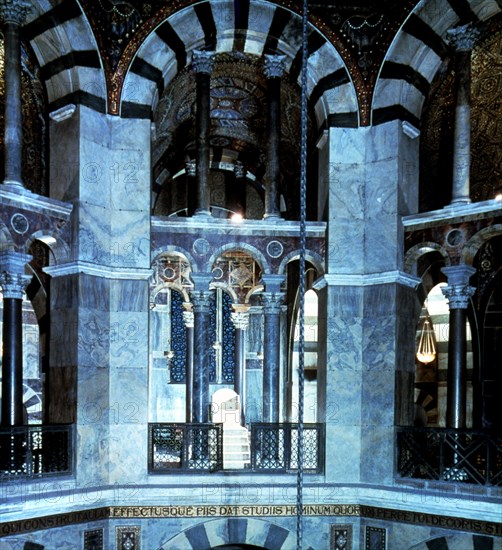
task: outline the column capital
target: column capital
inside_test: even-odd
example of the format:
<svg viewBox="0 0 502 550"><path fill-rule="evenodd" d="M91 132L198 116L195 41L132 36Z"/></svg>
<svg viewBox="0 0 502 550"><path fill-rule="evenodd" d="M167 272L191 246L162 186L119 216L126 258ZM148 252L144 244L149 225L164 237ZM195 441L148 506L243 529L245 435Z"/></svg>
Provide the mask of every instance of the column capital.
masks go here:
<svg viewBox="0 0 502 550"><path fill-rule="evenodd" d="M231 319L233 324L236 329L245 330L248 328L249 322L249 312L240 311L231 312Z"/></svg>
<svg viewBox="0 0 502 550"><path fill-rule="evenodd" d="M23 24L27 16L32 9L32 3L22 0L0 0L0 19L5 23L15 24L19 26Z"/></svg>
<svg viewBox="0 0 502 550"><path fill-rule="evenodd" d="M11 298L22 299L24 290L31 281L32 275L25 275L25 265L32 259L31 255L9 251L5 251L0 254L0 284L4 298Z"/></svg>
<svg viewBox="0 0 502 550"><path fill-rule="evenodd" d="M457 285L451 286L449 285L445 287L441 287L443 294L448 300L450 310L453 309L467 309L469 304L470 297L475 293L476 288L468 285Z"/></svg>
<svg viewBox="0 0 502 550"><path fill-rule="evenodd" d="M265 314L279 314L281 311L281 307L284 301L285 297L285 293L281 292L262 292L260 296L261 296L262 306L263 304L263 310Z"/></svg>
<svg viewBox="0 0 502 550"><path fill-rule="evenodd" d="M189 311L185 310L187 311L183 311L182 316L183 314L183 320L186 328L193 328L194 326L194 315L193 311Z"/></svg>
<svg viewBox="0 0 502 550"><path fill-rule="evenodd" d="M477 270L471 266L463 264L464 265L450 266L442 268L441 271L447 276L448 282L447 286L441 288L443 294L448 300L450 309L465 309L468 307L470 297L474 294L476 289L469 285L469 279Z"/></svg>
<svg viewBox="0 0 502 550"><path fill-rule="evenodd" d="M236 178L241 179L245 178L246 176L246 170L242 162L238 161L236 161L234 165L234 173Z"/></svg>
<svg viewBox="0 0 502 550"><path fill-rule="evenodd" d="M447 41L456 52L463 52L472 50L479 39L481 32L478 28L471 23L450 29L447 32Z"/></svg>
<svg viewBox="0 0 502 550"><path fill-rule="evenodd" d="M215 51L194 50L192 54L192 66L196 73L210 74L214 67L214 63Z"/></svg>
<svg viewBox="0 0 502 550"><path fill-rule="evenodd" d="M287 56L283 55L280 55L264 54L264 73L267 78L279 78L283 76L285 72L285 66L284 62Z"/></svg>
<svg viewBox="0 0 502 550"><path fill-rule="evenodd" d="M195 177L196 175L196 161L194 160L190 160L185 162L185 167L186 175L190 177Z"/></svg>
<svg viewBox="0 0 502 550"><path fill-rule="evenodd" d="M210 304L212 293L210 290L191 290L190 295L193 306L193 313L209 313Z"/></svg>
<svg viewBox="0 0 502 550"><path fill-rule="evenodd" d="M213 279L213 274L205 272L190 272L190 276L194 284L194 291L209 291L209 287Z"/></svg>

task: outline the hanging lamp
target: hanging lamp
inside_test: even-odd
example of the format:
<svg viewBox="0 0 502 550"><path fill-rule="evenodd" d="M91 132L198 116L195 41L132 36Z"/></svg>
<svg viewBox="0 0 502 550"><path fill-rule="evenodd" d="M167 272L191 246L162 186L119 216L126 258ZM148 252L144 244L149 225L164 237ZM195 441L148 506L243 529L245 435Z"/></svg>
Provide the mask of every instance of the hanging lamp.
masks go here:
<svg viewBox="0 0 502 550"><path fill-rule="evenodd" d="M430 322L428 318L425 318L421 328L419 342L416 354L416 357L421 363L428 364L434 361L436 357L436 349L433 334L433 330Z"/></svg>

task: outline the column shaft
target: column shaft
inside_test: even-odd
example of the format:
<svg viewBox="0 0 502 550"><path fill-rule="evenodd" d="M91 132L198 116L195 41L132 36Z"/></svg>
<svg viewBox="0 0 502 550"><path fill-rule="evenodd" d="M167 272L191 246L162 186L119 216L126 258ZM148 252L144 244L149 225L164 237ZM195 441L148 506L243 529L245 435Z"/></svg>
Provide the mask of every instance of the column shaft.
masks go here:
<svg viewBox="0 0 502 550"><path fill-rule="evenodd" d="M456 98L454 140L452 197L451 204L463 204L470 203L470 153L471 111L470 104L471 68L471 52L480 34L479 30L470 24L448 30L448 39L455 51L455 76Z"/></svg>
<svg viewBox="0 0 502 550"><path fill-rule="evenodd" d="M237 327L236 331L235 366L234 385L234 391L239 395L240 403L240 417L241 425L245 425L245 330Z"/></svg>
<svg viewBox="0 0 502 550"><path fill-rule="evenodd" d="M466 309L450 309L449 326L448 359L447 384L447 401L446 418L447 427L461 429L466 427L466 315Z"/></svg>
<svg viewBox="0 0 502 550"><path fill-rule="evenodd" d="M209 165L209 154L210 148L209 144L210 134L210 75L212 71L214 63L214 52L198 51L194 51L192 64L196 73L196 167L197 201L195 215L210 215L209 191L208 187Z"/></svg>
<svg viewBox="0 0 502 550"><path fill-rule="evenodd" d="M193 405L193 380L194 358L194 327L187 327L187 351L186 374L186 423L192 423Z"/></svg>
<svg viewBox="0 0 502 550"><path fill-rule="evenodd" d="M263 375L263 421L273 423L279 422L280 414L280 328L280 308L278 304L276 307L264 307L264 339L263 344L264 352Z"/></svg>
<svg viewBox="0 0 502 550"><path fill-rule="evenodd" d="M278 184L280 173L280 156L279 152L280 136L280 78L274 77L267 80L267 100L268 104L267 115L267 163L265 181L265 209L264 218L280 216L278 204Z"/></svg>
<svg viewBox="0 0 502 550"><path fill-rule="evenodd" d="M14 426L23 425L23 374L22 321L22 299L18 298L5 298L3 308L3 328L2 332L3 342L2 369L2 426Z"/></svg>

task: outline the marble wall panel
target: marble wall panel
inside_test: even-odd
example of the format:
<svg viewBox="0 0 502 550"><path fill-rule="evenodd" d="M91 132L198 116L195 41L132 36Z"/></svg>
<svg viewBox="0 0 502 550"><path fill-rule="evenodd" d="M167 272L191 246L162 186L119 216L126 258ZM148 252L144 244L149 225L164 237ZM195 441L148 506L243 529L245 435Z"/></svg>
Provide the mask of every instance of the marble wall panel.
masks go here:
<svg viewBox="0 0 502 550"><path fill-rule="evenodd" d="M402 226L398 224L395 216L382 214L378 220L372 223L368 223L364 235L364 269L366 273L378 273L388 271L397 270L401 268L403 259L402 242Z"/></svg>
<svg viewBox="0 0 502 550"><path fill-rule="evenodd" d="M359 370L363 367L361 363L362 355L361 345L363 328L362 325L362 319L357 317L347 317L335 314L327 322L327 371L352 371Z"/></svg>
<svg viewBox="0 0 502 550"><path fill-rule="evenodd" d="M331 162L329 169L329 174L330 190L329 194L330 208L330 223L337 223L338 219L342 219L346 223L350 220L362 220L364 216L364 203L365 191L364 172L359 163L347 163Z"/></svg>
<svg viewBox="0 0 502 550"><path fill-rule="evenodd" d="M186 392L184 384L169 384L167 366L165 368L152 370L150 374L150 385L148 401L149 401L149 422L185 422L186 418L185 399Z"/></svg>
<svg viewBox="0 0 502 550"><path fill-rule="evenodd" d="M326 416L325 420L327 423L347 425L359 425L361 422L361 410L363 395L362 377L361 373L349 372L338 372L334 373L329 373L326 403Z"/></svg>
<svg viewBox="0 0 502 550"><path fill-rule="evenodd" d="M364 318L363 324L362 345L362 368L366 371L370 371L383 372L387 371L394 372L396 341L396 320L394 316L387 316Z"/></svg>
<svg viewBox="0 0 502 550"><path fill-rule="evenodd" d="M147 409L145 405L147 398L148 379L147 368L137 369L122 368L112 370L110 377L110 413L107 419L110 423L117 424L135 424L147 422Z"/></svg>
<svg viewBox="0 0 502 550"><path fill-rule="evenodd" d="M79 486L84 486L90 490L93 487L99 487L109 482L109 459L110 433L108 426L103 423L96 422L78 426L76 439L77 451L76 461L77 465L76 479ZM92 419L90 410L96 411L96 415L102 411L99 404L95 409L87 408L87 415Z"/></svg>
<svg viewBox="0 0 502 550"><path fill-rule="evenodd" d="M113 312L109 314L110 327L109 325L110 345L109 350L110 354L109 358L110 366L114 368L125 368L146 369L148 362L148 313L144 312L129 312Z"/></svg>
<svg viewBox="0 0 502 550"><path fill-rule="evenodd" d="M393 448L395 436L393 426L387 427L371 425L361 427L361 439L360 472L362 482L381 484L391 484L393 480L394 470L394 453L388 451Z"/></svg>
<svg viewBox="0 0 502 550"><path fill-rule="evenodd" d="M365 146L365 139L369 130L365 128L351 129L353 128L339 128L333 127L329 129L330 157L332 163L339 164L357 165L360 166L364 164L366 155Z"/></svg>
<svg viewBox="0 0 502 550"><path fill-rule="evenodd" d="M119 212L113 212L111 216L110 233L110 257L109 261L111 266L135 267L150 268L150 241L149 237L150 225L150 219L147 211L140 211L122 210Z"/></svg>
<svg viewBox="0 0 502 550"><path fill-rule="evenodd" d="M149 290L148 281L144 280L110 280L110 312L144 312L148 310L149 306Z"/></svg>
<svg viewBox="0 0 502 550"><path fill-rule="evenodd" d="M394 423L394 394L395 376L393 371L383 371L363 372L361 384L360 407L359 412L362 425L370 426L378 426L393 429Z"/></svg>
<svg viewBox="0 0 502 550"><path fill-rule="evenodd" d="M360 426L347 425L341 424L326 424L326 440L328 443L326 447L325 474L326 481L330 481L343 484L348 483L357 483L360 479L361 428Z"/></svg>
<svg viewBox="0 0 502 550"><path fill-rule="evenodd" d="M77 199L79 191L79 145L80 107L76 107L75 113L70 117L58 122L50 119L49 131L51 152L50 157L50 189L51 197L60 200L67 201Z"/></svg>
<svg viewBox="0 0 502 550"><path fill-rule="evenodd" d="M79 313L78 354L78 363L81 368L93 367L102 368L107 368L109 364L110 338L110 313L95 309L80 308Z"/></svg>
<svg viewBox="0 0 502 550"><path fill-rule="evenodd" d="M110 237L110 211L105 207L84 202L79 202L75 209L75 222L78 232L75 236L75 243L78 243L78 248L75 252L76 259L98 265L105 265L109 264L111 252Z"/></svg>
<svg viewBox="0 0 502 550"><path fill-rule="evenodd" d="M262 394L263 380L263 373L261 369L257 370L246 370L246 422L259 422L263 420L262 410L263 406Z"/></svg>
<svg viewBox="0 0 502 550"><path fill-rule="evenodd" d="M148 432L146 423L132 423L136 419L127 411L123 417L126 423L116 424L111 424L109 431L109 482L121 484L141 483L147 481L148 447Z"/></svg>

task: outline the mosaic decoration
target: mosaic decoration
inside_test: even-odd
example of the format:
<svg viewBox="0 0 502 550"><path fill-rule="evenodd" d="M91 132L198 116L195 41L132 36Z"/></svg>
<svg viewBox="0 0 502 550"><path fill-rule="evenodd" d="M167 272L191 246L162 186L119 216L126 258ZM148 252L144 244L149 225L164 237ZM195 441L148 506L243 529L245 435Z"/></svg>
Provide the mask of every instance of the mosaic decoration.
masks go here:
<svg viewBox="0 0 502 550"><path fill-rule="evenodd" d="M48 195L46 156L47 129L45 92L39 74L38 64L34 60L27 46L23 44L21 48L21 86L22 102L23 136L22 175L24 186L31 191L43 195ZM4 42L3 37L0 33L0 156L3 160L4 152L4 108L5 87L4 64ZM4 177L4 168L3 161L0 165L0 182Z"/></svg>
<svg viewBox="0 0 502 550"><path fill-rule="evenodd" d="M331 537L330 550L352 550L353 539L352 532L352 525L331 525Z"/></svg>
<svg viewBox="0 0 502 550"><path fill-rule="evenodd" d="M500 182L502 177L502 133L497 123L502 115L502 102L500 102L500 80L502 73L502 31L496 31L495 26L498 21L489 21L483 38L473 51L472 56L471 107L471 170L470 175L471 197L473 202L492 199L502 190ZM451 59L448 75L438 74L438 81L433 83L429 101L425 107L422 122L422 133L420 143L420 211L427 211L441 208L450 202L451 198L454 118L455 109L454 76Z"/></svg>
<svg viewBox="0 0 502 550"><path fill-rule="evenodd" d="M83 550L103 550L103 529L95 529L97 530L84 531L84 546Z"/></svg>
<svg viewBox="0 0 502 550"><path fill-rule="evenodd" d="M368 526L366 527L365 546L365 550L386 550L386 529Z"/></svg>
<svg viewBox="0 0 502 550"><path fill-rule="evenodd" d="M243 304L249 300L249 296L252 291L258 287L261 276L261 271L257 263L248 254L235 252L222 255L215 263L212 271L214 278L214 283L231 288L237 298L237 302Z"/></svg>
<svg viewBox="0 0 502 550"><path fill-rule="evenodd" d="M230 297L227 293L223 292L222 295L222 351L222 378L224 383L234 383L235 358L235 338L236 330L231 318L232 308L232 301Z"/></svg>
<svg viewBox="0 0 502 550"><path fill-rule="evenodd" d="M171 291L171 351L174 355L169 360L171 382L184 383L186 380L187 342L187 332L183 316L184 309L183 305L184 301L182 294L176 291Z"/></svg>
<svg viewBox="0 0 502 550"><path fill-rule="evenodd" d="M116 526L116 550L140 550L140 526Z"/></svg>

